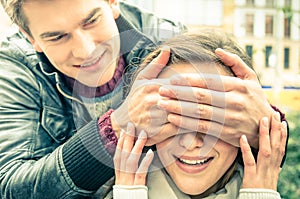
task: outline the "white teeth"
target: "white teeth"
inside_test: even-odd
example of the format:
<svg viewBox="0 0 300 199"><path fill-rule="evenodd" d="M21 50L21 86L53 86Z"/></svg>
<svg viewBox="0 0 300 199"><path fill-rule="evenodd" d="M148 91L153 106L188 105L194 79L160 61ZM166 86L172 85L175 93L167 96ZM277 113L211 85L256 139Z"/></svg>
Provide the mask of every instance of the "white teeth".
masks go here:
<svg viewBox="0 0 300 199"><path fill-rule="evenodd" d="M210 158L202 160L190 160L180 159L179 157L179 161L186 164L192 165L203 164L209 161L207 160L210 160Z"/></svg>
<svg viewBox="0 0 300 199"><path fill-rule="evenodd" d="M94 60L93 62L89 63L85 63L80 66L83 67L89 66L94 64L99 60Z"/></svg>

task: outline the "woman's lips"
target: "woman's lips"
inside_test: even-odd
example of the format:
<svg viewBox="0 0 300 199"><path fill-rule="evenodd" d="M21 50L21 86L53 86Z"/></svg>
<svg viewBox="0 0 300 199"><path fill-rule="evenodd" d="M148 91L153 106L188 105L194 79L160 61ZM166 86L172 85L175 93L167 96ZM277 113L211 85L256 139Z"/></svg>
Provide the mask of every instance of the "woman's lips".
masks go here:
<svg viewBox="0 0 300 199"><path fill-rule="evenodd" d="M177 166L184 172L193 174L194 173L198 173L206 169L209 165L213 159L213 157L192 157L182 156L180 157L175 157L176 162L175 160Z"/></svg>

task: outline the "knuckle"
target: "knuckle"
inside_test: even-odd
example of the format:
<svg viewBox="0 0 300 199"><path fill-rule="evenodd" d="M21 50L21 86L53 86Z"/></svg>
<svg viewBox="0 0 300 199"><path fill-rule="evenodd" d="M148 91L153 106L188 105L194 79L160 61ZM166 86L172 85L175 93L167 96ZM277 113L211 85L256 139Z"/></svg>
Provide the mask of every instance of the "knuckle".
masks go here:
<svg viewBox="0 0 300 199"><path fill-rule="evenodd" d="M280 152L280 144L279 143L272 146L273 151L274 149L276 152Z"/></svg>
<svg viewBox="0 0 300 199"><path fill-rule="evenodd" d="M197 91L195 91L194 94L196 98L199 102L205 102L206 96L207 95L203 92Z"/></svg>
<svg viewBox="0 0 300 199"><path fill-rule="evenodd" d="M261 149L261 154L264 156L262 157L269 158L271 157L271 151L266 149Z"/></svg>
<svg viewBox="0 0 300 199"><path fill-rule="evenodd" d="M282 158L283 157L285 156L285 150L280 150L280 154Z"/></svg>
<svg viewBox="0 0 300 199"><path fill-rule="evenodd" d="M151 105L155 104L153 97L151 95L147 95L146 97L145 95L144 102L146 104Z"/></svg>
<svg viewBox="0 0 300 199"><path fill-rule="evenodd" d="M239 79L237 79L237 83L239 86L238 85L238 90L242 93L248 93L248 88L246 82L245 84L245 80Z"/></svg>
<svg viewBox="0 0 300 199"><path fill-rule="evenodd" d="M238 112L234 114L227 114L226 112L226 121L225 121L228 125L236 127L239 127L240 126L242 121L243 121L243 115L238 113Z"/></svg>
<svg viewBox="0 0 300 199"><path fill-rule="evenodd" d="M245 101L243 97L241 96L236 96L232 102L232 105L235 109L240 110L244 110L245 108Z"/></svg>
<svg viewBox="0 0 300 199"><path fill-rule="evenodd" d="M198 104L197 108L195 110L195 115L197 116L201 116L206 115L207 111L202 104Z"/></svg>
<svg viewBox="0 0 300 199"><path fill-rule="evenodd" d="M247 161L244 162L245 166L250 167L255 167L256 165L257 164L253 161L249 161L251 160Z"/></svg>
<svg viewBox="0 0 300 199"><path fill-rule="evenodd" d="M197 130L200 132L204 133L208 132L208 127L205 123L200 121L199 123L198 121L198 125Z"/></svg>
<svg viewBox="0 0 300 199"><path fill-rule="evenodd" d="M182 105L179 103L173 102L175 103L171 103L173 104L171 105L173 109L176 113L181 113L182 111Z"/></svg>

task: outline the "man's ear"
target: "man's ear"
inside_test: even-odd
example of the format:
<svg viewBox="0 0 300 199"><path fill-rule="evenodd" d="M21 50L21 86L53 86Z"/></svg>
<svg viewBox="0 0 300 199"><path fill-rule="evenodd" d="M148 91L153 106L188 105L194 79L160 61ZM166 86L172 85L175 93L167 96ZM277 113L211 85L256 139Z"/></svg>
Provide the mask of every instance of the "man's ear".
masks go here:
<svg viewBox="0 0 300 199"><path fill-rule="evenodd" d="M33 37L28 34L24 29L20 28L20 30L28 39L33 46L37 52L43 52L43 51L37 43L33 38Z"/></svg>
<svg viewBox="0 0 300 199"><path fill-rule="evenodd" d="M118 5L118 0L109 0L109 4L112 10L113 15L114 19L117 19L119 17L120 13L119 4Z"/></svg>

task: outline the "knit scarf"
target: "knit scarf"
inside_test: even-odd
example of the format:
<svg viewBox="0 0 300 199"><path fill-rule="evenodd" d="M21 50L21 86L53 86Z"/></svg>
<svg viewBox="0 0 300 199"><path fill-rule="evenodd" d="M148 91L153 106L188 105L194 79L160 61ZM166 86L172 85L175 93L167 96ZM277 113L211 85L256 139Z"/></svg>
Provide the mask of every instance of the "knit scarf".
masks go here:
<svg viewBox="0 0 300 199"><path fill-rule="evenodd" d="M125 63L121 55L117 67L113 76L111 80L110 80L105 84L98 87L90 87L80 83L80 82L76 81L72 78L66 77L66 81L67 85L71 88L74 94L79 97L84 104L91 117L94 118L98 117L106 112L110 109L115 109L122 103L123 97L123 83L122 79L124 68Z"/></svg>
<svg viewBox="0 0 300 199"><path fill-rule="evenodd" d="M148 175L147 183L148 189L148 193L149 199L156 199L160 198L167 199L191 199L191 197L181 192L177 187L173 181L164 169L153 169ZM234 172L234 174L228 183L226 184L224 188L215 193L213 193L202 199L231 199L238 198L240 187L242 182L243 170L242 166L238 165L237 169Z"/></svg>

